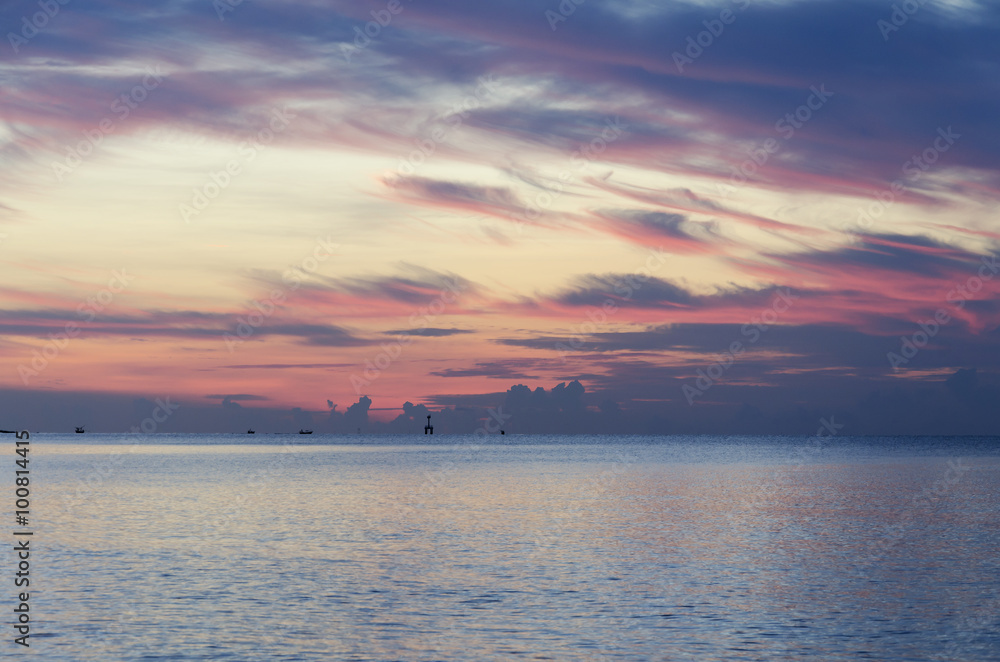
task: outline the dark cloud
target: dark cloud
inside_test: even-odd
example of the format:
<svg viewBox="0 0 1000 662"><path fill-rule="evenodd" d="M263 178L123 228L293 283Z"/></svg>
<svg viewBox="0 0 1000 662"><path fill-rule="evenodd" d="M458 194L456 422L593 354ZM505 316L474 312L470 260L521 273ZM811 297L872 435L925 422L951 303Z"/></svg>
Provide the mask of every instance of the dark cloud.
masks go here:
<svg viewBox="0 0 1000 662"><path fill-rule="evenodd" d="M826 268L842 270L890 271L902 274L912 274L927 278L948 278L967 270L981 260L981 256L927 237L920 236L856 233L857 244L830 251L820 251L772 257L802 270Z"/></svg>
<svg viewBox="0 0 1000 662"><path fill-rule="evenodd" d="M266 335L282 335L302 338L306 344L310 345L332 347L352 347L372 344L373 341L356 337L349 332L342 328L331 325L299 324L281 324L265 329Z"/></svg>
<svg viewBox="0 0 1000 662"><path fill-rule="evenodd" d="M445 273L410 264L404 264L399 266L403 274L392 276L363 276L348 278L331 278L319 277L316 284L305 284L300 288L303 294L340 293L350 295L359 303L384 300L399 302L415 306L426 305L438 300L453 304L456 297L479 292L479 286L465 278L453 273Z"/></svg>
<svg viewBox="0 0 1000 662"><path fill-rule="evenodd" d="M219 366L219 369L249 369L256 370L260 369L271 370L302 369L330 369L334 370L350 368L356 368L356 364L350 363L302 363L298 364L255 364L229 365Z"/></svg>
<svg viewBox="0 0 1000 662"><path fill-rule="evenodd" d="M602 219L602 227L607 231L624 239L672 253L707 253L720 252L725 241L719 234L715 223L692 222L683 214L657 212L642 210L602 211L597 216Z"/></svg>
<svg viewBox="0 0 1000 662"><path fill-rule="evenodd" d="M596 275L586 275L577 278L572 286L552 296L551 300L560 304L572 306L601 306L608 298L622 305L668 307L675 304L690 305L695 297L684 288L664 280L653 277L641 283L634 274L609 274L600 276Z"/></svg>
<svg viewBox="0 0 1000 662"><path fill-rule="evenodd" d="M385 423L370 419L373 401L365 395L342 412L329 400L325 411L239 406L240 396L226 396L220 404L206 405L158 396L139 398L114 394L16 390L0 391L0 416L8 427L47 432L71 432L74 425L86 425L89 432L124 432L141 423L165 400L181 406L157 428L158 432L229 432L242 434L249 426L261 432L292 432L305 426L326 433L395 433L420 435L429 413L437 434L471 434L479 430L496 435L503 428L507 433L734 434L814 435L824 420L839 424L838 435L998 435L1000 427L1000 371L963 368L925 380L867 377L839 372L834 374L790 373L772 383L760 384L754 362L738 362L691 406L684 399L681 388L694 382L692 374L646 361L614 359L607 374L580 375L591 387L575 379L552 386L515 384L505 392L431 396L425 404L405 403L399 416Z"/></svg>
<svg viewBox="0 0 1000 662"><path fill-rule="evenodd" d="M320 421L323 431L344 433L365 432L371 432L369 414L373 400L367 396L361 396L356 403L352 404L342 412L337 412L337 405L327 400L330 410L325 421Z"/></svg>
<svg viewBox="0 0 1000 662"><path fill-rule="evenodd" d="M251 328L247 323L248 312L226 313L212 313L185 311L166 312L160 311L129 315L104 313L83 315L56 310L0 310L0 334L46 338L50 334L66 334L67 325L76 325L70 328L74 337L125 336L150 336L201 339L217 337L221 343L227 334L233 338L250 340L273 336L286 336L300 338L305 344L345 347L371 344L377 341L360 338L339 326L282 322L266 320ZM251 332L241 335L240 326L241 322Z"/></svg>
<svg viewBox="0 0 1000 662"><path fill-rule="evenodd" d="M404 329L383 332L387 335L409 335L425 337L445 337L462 334L474 333L475 331L455 328L440 328L424 327L426 328Z"/></svg>
<svg viewBox="0 0 1000 662"><path fill-rule="evenodd" d="M702 358L706 364L715 362L717 356L729 352L733 342L742 345L737 362L755 364L758 375L786 370L858 370L886 376L893 372L886 354L900 351L902 339L922 331L918 324L912 324L904 335L873 335L845 326L801 325L764 325L748 324L678 324L633 331L595 332L581 338L566 336L543 336L501 339L500 344L547 351L559 356L581 353L657 353L666 351L692 354ZM959 326L944 325L930 342L906 366L925 370L957 367L973 364L1000 370L997 334L970 334ZM681 367L682 372L694 369Z"/></svg>
<svg viewBox="0 0 1000 662"><path fill-rule="evenodd" d="M628 211L620 213L620 218L642 228L665 237L691 240L695 239L695 233L702 225L691 223L685 216L678 214L669 214L657 212L633 211Z"/></svg>
<svg viewBox="0 0 1000 662"><path fill-rule="evenodd" d="M273 108L291 107L298 118L281 140L311 148L346 147L383 156L406 154L448 115L451 101L473 92L480 77L493 73L507 90L462 113L462 130L435 148L508 176L510 185L420 176L390 178L378 194L467 216L520 217L528 204L520 185L583 199L594 193L619 197L627 209L588 209L580 226L665 251L714 255L763 285L695 291L681 280L597 272L570 279L566 288L525 302L520 310L540 312L601 306L606 302L672 323L596 329L567 357L564 387L431 397L428 404L448 407L442 430L476 424L485 405L517 407L526 429L605 423L623 410L638 431L805 430L828 410L848 413L856 432L995 432L1000 338L999 277L956 306L948 295L977 275L982 256L942 240L875 229L842 246L799 245L791 252L735 252L727 220L787 238L830 239L828 234L738 208L737 203L679 187L672 175L695 175L725 184L768 138L778 149L748 176L752 185L801 194L824 192L852 195L867 204L893 180L906 186L896 203L947 208L960 196L992 209L1000 190L1000 88L996 84L1000 7L995 3L926 3L896 32L880 34L878 20L890 18L892 6L877 0L728 3L737 20L692 62L679 69L674 57L721 7L695 3L629 3L589 0L553 30L544 13L557 7L551 0L476 2L429 0L412 3L364 49L351 50L356 28L370 20L370 7L350 2L242 2L220 22L211 3L148 2L124 12L117 2L78 0L63 7L47 28L0 64L3 86L2 189L39 182L69 145L112 113L109 103L140 81L149 67L162 67L164 80L134 114L114 127L116 138L159 128L239 141L265 125ZM317 277L297 290L304 303L384 313L394 303L427 306L451 288L480 295L478 286L457 276L405 265L397 276ZM82 330L85 337L222 339L246 312L152 311L103 314ZM5 415L39 426L67 426L90 414L108 430L141 413L111 395L5 392ZM695 407L680 401L680 386L733 342L750 340L743 325L784 290L801 297L791 317L767 329ZM250 341L283 336L315 348L378 344L342 326L284 314L255 328ZM248 394L220 395L231 418L259 415L274 425L324 424L332 430L370 427L366 397L328 420L303 410L262 413L236 404ZM42 302L35 308L0 310L0 335L44 339L80 317ZM534 379L541 362L484 361L438 371L437 376ZM576 340L564 333L532 334L498 341L558 358L557 343ZM605 131L611 119L625 127L594 156L601 173L587 172L573 156ZM552 173L511 164L561 152L573 183L559 183ZM166 426L217 428L218 405L202 410L192 405ZM886 357L922 332L931 336L897 373ZM353 366L334 363L225 365L226 369L339 369ZM819 88L828 96L798 127L788 121ZM22 0L7 7L13 25L39 9L35 0ZM467 333L453 327L404 331L425 338ZM921 326L940 309L952 317L929 335ZM410 405L397 425L409 429L426 405ZM986 230L971 235L996 247L997 235ZM854 224L857 211L848 210L840 225ZM545 211L538 220L555 223L557 213ZM934 164L916 164L930 149Z"/></svg>
<svg viewBox="0 0 1000 662"><path fill-rule="evenodd" d="M474 367L457 369L448 369L430 372L431 375L445 377L486 377L500 379L538 379L537 375L526 374L525 368L535 366L538 362L531 360L514 359L510 360L486 362L477 362Z"/></svg>
<svg viewBox="0 0 1000 662"><path fill-rule="evenodd" d="M271 399L265 396L249 394L231 394L227 395L217 394L209 395L203 396L207 399L214 399L234 401L267 401Z"/></svg>
<svg viewBox="0 0 1000 662"><path fill-rule="evenodd" d="M505 187L489 186L429 179L420 177L398 177L387 181L394 192L408 202L425 204L450 210L479 213L504 218L522 216L526 206L513 190Z"/></svg>
<svg viewBox="0 0 1000 662"><path fill-rule="evenodd" d="M590 1L553 32L544 15L552 3L503 1L473 8L452 0L431 0L410 6L368 46L348 57L356 31L372 17L352 3L242 3L220 21L210 6L158 2L124 15L112 2L90 2L68 7L18 55L22 62L48 62L53 66L7 75L9 96L3 114L8 123L43 114L47 128L69 136L99 119L110 99L129 86L133 77L119 69L80 68L111 63L162 64L169 73L160 99L144 108L142 122L177 123L213 131L243 133L260 124L252 117L283 101L337 97L343 101L337 113L315 113L296 130L300 139L356 140L337 128L352 124L371 133L370 148L394 132L372 115L370 106L412 108L445 87L468 87L483 74L498 73L539 87L534 104L508 104L471 113L466 123L478 131L566 149L576 141L584 142L608 116L627 108L633 140L608 154L618 160L728 176L729 166L746 160L742 145L778 135L775 124L804 103L812 86L826 85L833 95L756 176L761 182L817 188L864 189L900 178L903 163L932 144L938 128L951 126L964 137L942 162L989 171L995 187L1000 141L993 120L1000 109L1000 92L991 83L989 64L1000 59L995 31L1000 22L1000 7L987 3L961 6L925 5L907 24L884 40L876 24L892 12L883 2L827 0L735 6L736 21L696 60L679 71L673 59L719 10L716 6L676 3L643 10L641 18L619 3ZM441 201L506 209L517 201L504 190L428 181L417 183L419 194ZM202 64L228 54L240 54L236 65L215 71ZM37 3L21 2L9 10L12 17L37 12ZM674 167L650 156L667 150L675 154ZM305 71L292 65L305 59L321 64ZM637 112L636 107L663 109L658 113ZM74 98L73 110L57 99ZM927 177L912 186L929 186Z"/></svg>
<svg viewBox="0 0 1000 662"><path fill-rule="evenodd" d="M607 302L623 307L662 309L706 309L732 307L759 307L767 305L784 292L799 297L802 292L788 288L772 287L757 289L734 286L719 289L714 293L701 295L695 294L681 284L643 274L588 274L575 278L570 286L551 295L540 297L537 302L543 305L548 302L566 306L601 307Z"/></svg>

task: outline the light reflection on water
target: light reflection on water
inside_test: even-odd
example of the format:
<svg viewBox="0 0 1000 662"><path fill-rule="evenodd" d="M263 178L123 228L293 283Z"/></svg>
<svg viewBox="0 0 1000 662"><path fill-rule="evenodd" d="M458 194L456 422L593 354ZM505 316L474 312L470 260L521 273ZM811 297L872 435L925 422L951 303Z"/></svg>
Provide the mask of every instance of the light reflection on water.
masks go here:
<svg viewBox="0 0 1000 662"><path fill-rule="evenodd" d="M321 436L289 453L279 445L236 446L231 436L151 437L177 443L125 447L112 445L127 438L91 436L87 445L66 437L38 435L32 469L35 504L32 611L38 634L31 651L47 659L88 660L468 660L472 659L657 660L937 659L987 660L1000 658L997 611L1000 594L1000 464L996 440L841 440L801 464L788 452L806 439L598 439L575 447L556 437L511 439L506 446L400 445L399 438L375 439L383 445L324 445Z"/></svg>

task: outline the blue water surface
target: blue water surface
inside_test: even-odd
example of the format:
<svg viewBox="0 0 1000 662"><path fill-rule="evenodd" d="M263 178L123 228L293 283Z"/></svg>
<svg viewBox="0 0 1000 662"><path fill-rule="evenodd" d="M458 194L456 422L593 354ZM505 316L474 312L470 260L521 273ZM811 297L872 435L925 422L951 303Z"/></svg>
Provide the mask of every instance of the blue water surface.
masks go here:
<svg viewBox="0 0 1000 662"><path fill-rule="evenodd" d="M1000 660L1000 438L588 437L527 436L115 435L32 435L32 507L31 650L4 643L6 651L53 660L960 660ZM5 568L14 568L13 550L4 550Z"/></svg>

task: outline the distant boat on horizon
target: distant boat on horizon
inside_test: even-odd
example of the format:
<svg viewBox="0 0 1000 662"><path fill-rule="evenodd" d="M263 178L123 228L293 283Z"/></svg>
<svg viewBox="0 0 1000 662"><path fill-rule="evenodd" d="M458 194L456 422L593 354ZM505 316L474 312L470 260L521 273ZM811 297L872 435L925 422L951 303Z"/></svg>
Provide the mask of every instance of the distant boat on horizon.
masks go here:
<svg viewBox="0 0 1000 662"><path fill-rule="evenodd" d="M299 434L312 434L313 432L312 430L300 429L299 432Z"/></svg>
<svg viewBox="0 0 1000 662"><path fill-rule="evenodd" d="M85 433L85 430L83 426L77 426L79 427L75 427L75 432L79 434Z"/></svg>
<svg viewBox="0 0 1000 662"><path fill-rule="evenodd" d="M248 429L247 434L255 434L255 430L251 429Z"/></svg>

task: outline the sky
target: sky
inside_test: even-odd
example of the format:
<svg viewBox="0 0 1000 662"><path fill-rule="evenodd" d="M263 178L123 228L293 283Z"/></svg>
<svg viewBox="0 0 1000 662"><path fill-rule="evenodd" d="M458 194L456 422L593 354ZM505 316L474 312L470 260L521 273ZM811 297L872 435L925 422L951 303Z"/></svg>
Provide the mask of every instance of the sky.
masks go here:
<svg viewBox="0 0 1000 662"><path fill-rule="evenodd" d="M232 0L140 3L47 0L4 3L0 49L0 427L63 431L82 424L92 431L283 431L420 433L431 413L440 432L581 432L766 434L1000 434L1000 124L1000 5L978 1L728 0L721 2L375 0L371 2Z"/></svg>

